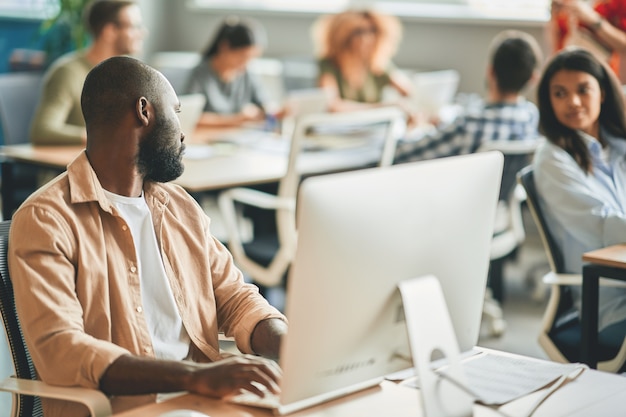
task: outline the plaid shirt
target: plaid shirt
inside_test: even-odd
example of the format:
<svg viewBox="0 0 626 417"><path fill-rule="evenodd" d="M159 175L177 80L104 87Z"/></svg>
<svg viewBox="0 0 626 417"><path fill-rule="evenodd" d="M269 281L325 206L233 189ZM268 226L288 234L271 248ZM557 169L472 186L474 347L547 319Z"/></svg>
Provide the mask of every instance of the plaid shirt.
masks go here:
<svg viewBox="0 0 626 417"><path fill-rule="evenodd" d="M432 135L428 135L414 142L400 142L396 150L395 163L402 163L465 154L473 153L484 143L488 141L507 140L523 140L539 136L537 129L538 123L538 111L535 105L521 97L516 103L485 103L480 100L480 105L470 106L450 124Z"/></svg>

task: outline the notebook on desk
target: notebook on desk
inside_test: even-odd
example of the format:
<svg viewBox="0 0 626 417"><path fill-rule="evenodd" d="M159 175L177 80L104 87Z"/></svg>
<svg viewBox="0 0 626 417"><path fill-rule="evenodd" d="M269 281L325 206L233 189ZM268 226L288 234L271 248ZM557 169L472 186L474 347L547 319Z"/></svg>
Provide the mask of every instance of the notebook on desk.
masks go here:
<svg viewBox="0 0 626 417"><path fill-rule="evenodd" d="M491 241L502 168L502 155L496 151L394 166L383 169L369 169L312 177L303 181L298 197L298 244L287 287L286 315L289 320L289 332L281 346L280 366L284 372L278 402L257 402L258 397L251 395L233 397L231 401L258 406L272 406L275 414L282 415L378 384L389 374L412 366L403 309L397 283L411 277L433 274L439 278L461 351L471 350L478 340Z"/></svg>

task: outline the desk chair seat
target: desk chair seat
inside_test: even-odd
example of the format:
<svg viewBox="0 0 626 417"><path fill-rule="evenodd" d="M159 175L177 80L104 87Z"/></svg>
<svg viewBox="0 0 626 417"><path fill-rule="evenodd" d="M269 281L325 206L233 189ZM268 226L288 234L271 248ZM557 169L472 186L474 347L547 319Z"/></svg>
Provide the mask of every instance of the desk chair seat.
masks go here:
<svg viewBox="0 0 626 417"><path fill-rule="evenodd" d="M521 170L517 176L518 181L525 189L527 196L527 202L533 219L538 229L550 265L551 271L543 277L544 283L550 286L550 298L543 317L542 328L538 339L539 343L550 359L560 362L579 362L581 358L581 324L578 312L575 308L571 287L582 285L582 274L572 274L564 273L564 267L563 254L550 232L538 199L538 194L536 189L532 166L528 166ZM610 372L626 372L626 320L607 327L598 333L598 349L599 355L598 369ZM601 280L600 285L621 285L615 281L606 281Z"/></svg>
<svg viewBox="0 0 626 417"><path fill-rule="evenodd" d="M12 358L16 376L0 380L0 391L8 392L13 394L12 417L39 417L43 416L40 397L59 399L83 403L88 409L91 416L98 417L112 416L112 410L108 399L101 391L83 388L73 388L52 386L37 380L36 373L30 354L24 340L16 310L12 286L8 271L7 259L8 245L8 238L11 220L0 221L0 311Z"/></svg>

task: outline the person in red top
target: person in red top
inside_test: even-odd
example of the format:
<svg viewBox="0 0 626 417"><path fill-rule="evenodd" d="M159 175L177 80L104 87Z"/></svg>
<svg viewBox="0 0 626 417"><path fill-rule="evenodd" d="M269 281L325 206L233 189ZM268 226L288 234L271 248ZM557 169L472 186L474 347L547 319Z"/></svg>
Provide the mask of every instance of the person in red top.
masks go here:
<svg viewBox="0 0 626 417"><path fill-rule="evenodd" d="M610 57L609 63L619 77L622 83L626 84L626 34L626 0L598 0L593 3L582 0L552 0L552 22L554 26L554 50L558 51L568 44L568 38L571 34L573 26L577 22L578 26L587 29L599 43L603 44L613 52Z"/></svg>

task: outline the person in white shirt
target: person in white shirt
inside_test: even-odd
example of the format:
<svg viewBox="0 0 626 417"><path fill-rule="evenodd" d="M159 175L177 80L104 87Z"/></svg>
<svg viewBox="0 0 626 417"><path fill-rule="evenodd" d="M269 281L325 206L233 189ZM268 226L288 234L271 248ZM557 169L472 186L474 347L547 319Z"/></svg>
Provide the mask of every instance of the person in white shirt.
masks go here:
<svg viewBox="0 0 626 417"><path fill-rule="evenodd" d="M546 66L538 88L538 103L540 115L540 130L548 140L537 150L533 163L540 206L544 211L549 230L562 250L566 272L582 273L582 253L626 241L626 121L624 101L619 82L608 66L583 49L567 49L555 56ZM626 289L602 287L600 292L599 330L626 319ZM576 307L580 310L580 287L574 287Z"/></svg>

